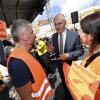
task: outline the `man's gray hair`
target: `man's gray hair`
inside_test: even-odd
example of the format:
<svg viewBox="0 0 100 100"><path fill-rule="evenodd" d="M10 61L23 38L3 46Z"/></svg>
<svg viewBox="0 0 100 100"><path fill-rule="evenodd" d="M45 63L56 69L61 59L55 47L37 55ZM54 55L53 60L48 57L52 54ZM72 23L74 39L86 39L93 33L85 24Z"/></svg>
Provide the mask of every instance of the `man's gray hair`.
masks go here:
<svg viewBox="0 0 100 100"><path fill-rule="evenodd" d="M22 19L17 19L19 20L14 21L11 27L11 34L12 38L14 41L15 42L19 42L20 41L19 34L24 31L26 30L24 29L28 28L26 27L30 25L30 22L26 20Z"/></svg>
<svg viewBox="0 0 100 100"><path fill-rule="evenodd" d="M54 17L54 21L57 20L55 19L59 17L64 21L66 21L64 14L58 14Z"/></svg>

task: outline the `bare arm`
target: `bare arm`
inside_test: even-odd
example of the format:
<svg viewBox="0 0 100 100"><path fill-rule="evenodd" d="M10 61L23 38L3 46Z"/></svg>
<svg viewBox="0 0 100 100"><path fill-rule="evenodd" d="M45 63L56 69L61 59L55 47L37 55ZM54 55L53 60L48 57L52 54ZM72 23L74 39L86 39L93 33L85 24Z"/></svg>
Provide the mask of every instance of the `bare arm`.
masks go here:
<svg viewBox="0 0 100 100"><path fill-rule="evenodd" d="M32 87L31 82L28 82L27 84L21 87L17 88L16 89L21 99L22 100L34 100L34 98L32 98L31 94L32 96Z"/></svg>

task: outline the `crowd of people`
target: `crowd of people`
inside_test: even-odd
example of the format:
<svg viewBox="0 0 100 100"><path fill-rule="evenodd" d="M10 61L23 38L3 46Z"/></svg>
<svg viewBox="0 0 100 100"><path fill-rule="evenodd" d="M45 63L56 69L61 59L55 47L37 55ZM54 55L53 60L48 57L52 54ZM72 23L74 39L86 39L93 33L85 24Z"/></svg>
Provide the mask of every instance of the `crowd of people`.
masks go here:
<svg viewBox="0 0 100 100"><path fill-rule="evenodd" d="M65 77L63 71L63 63L66 62L71 68L72 61L77 61L79 57L83 55L84 53L83 45L82 44L88 45L89 46L89 50L86 56L82 61L81 66L92 71L99 76L100 76L100 11L98 11L83 18L80 22L80 27L81 27L80 31L73 31L66 28L67 20L66 22L65 17L63 14L59 14L54 17L54 24L56 31L57 32L53 34L50 39L41 39L37 41L37 44L35 41L36 35L33 30L30 22L26 20L22 19L19 19L13 22L12 26L10 27L11 31L11 37L13 40L14 44L10 46L5 46L4 48L2 40L0 40L0 64L7 67L9 80L7 84L7 88L9 93L10 87L14 87L15 93L14 91L13 95L18 93L18 94L21 100L35 100L33 99L40 100L53 100L54 95L54 91L53 88L50 83L48 77L50 74L54 74L56 69L58 70L64 90L65 95L63 99L64 100L73 100L73 98L67 86L65 81ZM94 100L100 100L100 83L96 93L95 97L94 95ZM0 90L3 83L5 84L2 79L2 73L0 70ZM6 100L10 100L9 96L8 94L8 99L3 99ZM1 93L4 90L0 91ZM77 33L79 32L80 34Z"/></svg>

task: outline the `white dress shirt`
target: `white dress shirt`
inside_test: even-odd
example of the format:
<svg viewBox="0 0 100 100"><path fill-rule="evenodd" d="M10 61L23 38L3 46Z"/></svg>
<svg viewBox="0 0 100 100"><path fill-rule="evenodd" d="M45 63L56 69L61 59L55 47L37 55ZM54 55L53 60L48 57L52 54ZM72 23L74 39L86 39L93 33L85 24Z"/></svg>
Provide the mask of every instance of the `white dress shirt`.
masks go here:
<svg viewBox="0 0 100 100"><path fill-rule="evenodd" d="M58 33L58 45L60 49L60 34L62 34L63 42L63 54L64 52L65 44L66 40L67 30L66 28L63 33Z"/></svg>

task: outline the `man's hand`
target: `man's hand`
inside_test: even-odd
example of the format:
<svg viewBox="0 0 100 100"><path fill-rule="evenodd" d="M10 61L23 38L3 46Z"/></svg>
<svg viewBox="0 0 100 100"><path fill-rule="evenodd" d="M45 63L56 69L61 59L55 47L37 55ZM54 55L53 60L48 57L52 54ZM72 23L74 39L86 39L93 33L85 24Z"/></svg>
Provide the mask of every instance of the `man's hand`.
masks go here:
<svg viewBox="0 0 100 100"><path fill-rule="evenodd" d="M62 53L61 55L60 53L58 60L64 61L68 59L69 55L68 53Z"/></svg>

